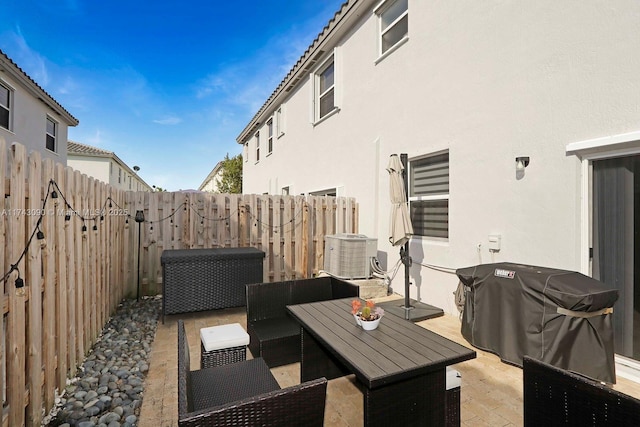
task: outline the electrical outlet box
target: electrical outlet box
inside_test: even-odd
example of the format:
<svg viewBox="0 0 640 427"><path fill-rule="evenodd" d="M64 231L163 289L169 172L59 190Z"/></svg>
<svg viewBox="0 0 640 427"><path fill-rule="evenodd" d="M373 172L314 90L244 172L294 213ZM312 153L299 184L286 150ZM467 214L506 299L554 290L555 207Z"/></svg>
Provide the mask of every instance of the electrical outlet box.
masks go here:
<svg viewBox="0 0 640 427"><path fill-rule="evenodd" d="M493 252L497 252L500 251L501 247L501 236L499 235L489 235L488 238L488 247L489 251Z"/></svg>

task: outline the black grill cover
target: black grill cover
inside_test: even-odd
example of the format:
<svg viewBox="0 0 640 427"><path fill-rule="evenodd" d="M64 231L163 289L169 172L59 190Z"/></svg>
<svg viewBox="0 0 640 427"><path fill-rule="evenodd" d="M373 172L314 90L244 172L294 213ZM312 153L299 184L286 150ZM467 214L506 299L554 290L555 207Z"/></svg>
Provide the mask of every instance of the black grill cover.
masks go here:
<svg viewBox="0 0 640 427"><path fill-rule="evenodd" d="M573 371L592 378L609 383L615 383L614 340L611 314L606 314L618 298L618 291L592 278L576 272L509 263L481 264L455 271L465 288L465 299L461 330L463 337L475 347L495 353L505 362L521 366L525 355L538 359L563 369Z"/></svg>

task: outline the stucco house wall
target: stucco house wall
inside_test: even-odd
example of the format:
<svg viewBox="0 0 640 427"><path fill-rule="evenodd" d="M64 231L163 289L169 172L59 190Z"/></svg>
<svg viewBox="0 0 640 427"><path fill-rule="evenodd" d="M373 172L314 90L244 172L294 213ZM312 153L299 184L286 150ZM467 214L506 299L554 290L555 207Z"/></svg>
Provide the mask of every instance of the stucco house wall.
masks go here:
<svg viewBox="0 0 640 427"><path fill-rule="evenodd" d="M109 184L115 188L127 191L153 191L152 187L147 184L144 180L112 151L105 150L76 142L69 141L68 146L68 165L77 170L94 178Z"/></svg>
<svg viewBox="0 0 640 427"><path fill-rule="evenodd" d="M49 158L66 165L67 159L68 126L77 126L79 122L33 80L15 63L0 50L0 85L9 90L9 128L0 125L0 137L4 138L7 143L18 142L27 147L28 151L36 150L41 152L43 158ZM51 119L56 125L56 131L55 152L46 148L47 118Z"/></svg>
<svg viewBox="0 0 640 427"><path fill-rule="evenodd" d="M392 153L407 153L410 161L445 150L449 152L449 239L412 237L410 249L414 264L411 270L412 296L456 314L453 293L458 282L454 269L481 263L507 261L589 272L587 190L589 172L581 156L566 151L571 143L640 130L640 3L629 0L597 2L543 0L534 2L428 2L409 0L409 29L407 41L382 58L378 55L376 1L348 1L299 64L302 77L293 89L273 95L237 138L245 147L243 192L280 194L285 186L292 195L336 187L338 194L355 197L360 205L360 233L378 239L379 257L388 268L398 261L398 250L388 243L389 211L387 160ZM303 59L321 48L328 54L336 48L336 113L316 124L309 122L313 85ZM277 108L284 108L284 134L275 137L272 154L266 155L266 124ZM531 161L520 180L516 178L516 156L528 156ZM500 251L489 252L489 235L501 235ZM257 162L255 156L255 132L260 132L261 158ZM392 288L402 294L404 280L398 273ZM334 22L341 19L349 22L344 29Z"/></svg>
<svg viewBox="0 0 640 427"><path fill-rule="evenodd" d="M208 175L203 181L198 188L199 191L203 191L215 193L218 193L219 191L217 183L222 177L222 162L218 162L216 165Z"/></svg>

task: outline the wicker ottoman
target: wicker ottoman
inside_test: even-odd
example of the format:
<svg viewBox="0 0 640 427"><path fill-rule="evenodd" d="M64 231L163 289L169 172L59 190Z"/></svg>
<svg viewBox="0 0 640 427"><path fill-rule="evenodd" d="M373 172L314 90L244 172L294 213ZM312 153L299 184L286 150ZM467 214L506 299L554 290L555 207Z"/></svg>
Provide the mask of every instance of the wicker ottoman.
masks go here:
<svg viewBox="0 0 640 427"><path fill-rule="evenodd" d="M446 392L445 397L446 407L445 411L446 423L446 427L460 427L460 396L461 376L459 372L447 366L446 371Z"/></svg>
<svg viewBox="0 0 640 427"><path fill-rule="evenodd" d="M201 369L233 363L246 360L246 348L250 340L249 336L239 323L230 324L210 327L200 329L201 343Z"/></svg>

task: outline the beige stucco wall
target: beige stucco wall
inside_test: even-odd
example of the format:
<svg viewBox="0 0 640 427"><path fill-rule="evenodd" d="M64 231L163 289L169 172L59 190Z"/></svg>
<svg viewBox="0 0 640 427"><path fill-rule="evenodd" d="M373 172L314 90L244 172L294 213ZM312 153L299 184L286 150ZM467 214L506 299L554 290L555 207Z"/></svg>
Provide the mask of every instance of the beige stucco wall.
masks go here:
<svg viewBox="0 0 640 427"><path fill-rule="evenodd" d="M447 242L415 237L411 242L413 295L455 313L452 294L457 282L456 275L419 266L419 262L453 269L480 263L507 261L584 271L586 247L581 237L589 225L583 214L583 182L581 159L566 153L567 143L640 130L640 2L630 0L594 1L479 2L470 0L455 2L409 1L409 41L377 63L375 17L368 11L353 30L338 43L340 99L340 112L313 127L309 120L311 89L308 79L287 98L285 135L275 141L273 154L266 156L266 129L261 130L262 159L256 164L251 138L243 183L245 193L278 193L286 185L294 195L337 186L343 195L356 197L360 205L360 233L377 238L380 257L391 267L398 258L398 251L387 243L389 209L387 161L391 153L408 153L410 159L448 149L450 154L450 235ZM529 156L531 160L523 179L516 180L515 156ZM499 253L488 252L488 235L499 234L502 238ZM392 288L402 292L403 279L399 273Z"/></svg>
<svg viewBox="0 0 640 427"><path fill-rule="evenodd" d="M68 124L42 102L34 97L5 73L1 73L0 78L4 83L13 89L13 97L12 122L13 126L10 131L0 127L0 134L8 144L18 142L27 147L28 151L39 150L44 158L51 158L66 165L67 155ZM58 123L58 133L56 143L58 149L55 153L45 148L46 134L46 124L48 116Z"/></svg>
<svg viewBox="0 0 640 427"><path fill-rule="evenodd" d="M68 155L68 166L85 174L106 183L110 183L109 168L110 162L108 158L100 158L96 157L92 158L81 157L77 157L73 155Z"/></svg>

